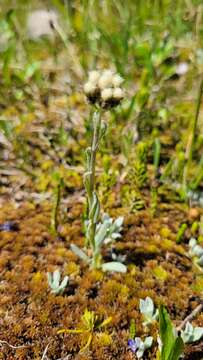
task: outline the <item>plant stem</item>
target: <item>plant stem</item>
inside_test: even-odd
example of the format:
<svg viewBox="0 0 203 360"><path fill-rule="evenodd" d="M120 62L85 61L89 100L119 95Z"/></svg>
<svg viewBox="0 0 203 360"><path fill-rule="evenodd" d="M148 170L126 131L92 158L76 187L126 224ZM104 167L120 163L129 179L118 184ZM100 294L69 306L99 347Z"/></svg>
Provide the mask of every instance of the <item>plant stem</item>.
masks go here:
<svg viewBox="0 0 203 360"><path fill-rule="evenodd" d="M55 199L53 211L52 215L51 224L51 228L54 234L58 234L58 223L59 209L61 198L61 188L62 184L61 183L61 179L60 179L55 190Z"/></svg>
<svg viewBox="0 0 203 360"><path fill-rule="evenodd" d="M203 92L203 80L202 78L199 89L197 102L195 116L192 123L191 133L189 136L189 137L185 153L186 164L185 165L183 176L183 188L186 189L187 185L188 173L193 157L193 153L194 143L197 125L199 116L201 103Z"/></svg>
<svg viewBox="0 0 203 360"><path fill-rule="evenodd" d="M85 177L85 185L87 193L88 203L88 226L86 240L86 246L91 246L93 254L93 262L97 263L95 251L96 251L95 246L95 236L96 230L97 220L99 213L99 202L95 190L95 178L96 156L99 145L101 128L101 111L96 110L93 115L92 124L93 122L93 131L91 144L91 148L87 148L87 171ZM97 264L92 265L95 267ZM96 216L96 212L98 215Z"/></svg>
<svg viewBox="0 0 203 360"><path fill-rule="evenodd" d="M90 168L90 203L92 202L93 194L95 190L95 172L96 158L96 154L99 146L99 142L101 123L101 112L97 111L99 112L95 112L93 116L93 132L91 148Z"/></svg>

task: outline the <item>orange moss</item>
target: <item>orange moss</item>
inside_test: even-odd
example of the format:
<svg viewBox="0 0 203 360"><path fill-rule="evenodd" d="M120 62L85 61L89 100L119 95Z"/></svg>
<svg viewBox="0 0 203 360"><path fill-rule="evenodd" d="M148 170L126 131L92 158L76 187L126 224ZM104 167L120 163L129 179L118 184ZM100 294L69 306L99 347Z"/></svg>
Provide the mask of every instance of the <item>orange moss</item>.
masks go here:
<svg viewBox="0 0 203 360"><path fill-rule="evenodd" d="M0 211L0 219L4 222L9 214L10 219L18 220L20 226L18 232L10 233L1 232L0 246L2 250L0 254L0 271L4 282L0 286L0 312L2 319L0 333L1 338L13 344L35 343L35 346L15 351L4 346L1 360L18 358L23 360L40 359L49 340L51 342L47 356L65 357L69 351L75 359L101 360L118 359L123 360L132 359L132 354L127 348L130 321L134 318L138 336L144 336L145 330L142 325L142 319L139 309L139 299L148 296L152 298L157 306L161 303L166 305L173 320L178 322L186 316L196 305L203 288L201 277L195 276L191 260L184 256L184 252L188 249L183 245L178 245L174 242L179 224L185 216L185 212L175 207L171 209L164 208L163 213L157 218L152 218L147 211L132 215L126 216L122 239L116 243L116 251L127 256L128 271L125 275L104 273L97 270L92 271L73 254L66 239L83 247L84 236L81 232L81 204L73 207L69 206L68 221L65 227L65 239L52 236L49 232L51 206L46 203L41 207L33 208L26 205L21 207L17 211L8 206L4 211ZM85 308L94 310L96 314L104 316L112 316L112 322L109 326L108 334L95 334L91 348L84 354L78 355L80 340L77 335L56 335L57 329L66 328L74 329L80 322L81 316ZM55 270L57 267L62 274L70 276L70 282L63 295L56 296L50 293L47 281L46 272ZM156 337L157 324L153 324L150 331ZM118 208L111 211L119 216L124 210ZM154 360L154 347L148 355L148 359ZM196 318L193 324L201 324L202 316ZM104 250L104 256L109 256Z"/></svg>

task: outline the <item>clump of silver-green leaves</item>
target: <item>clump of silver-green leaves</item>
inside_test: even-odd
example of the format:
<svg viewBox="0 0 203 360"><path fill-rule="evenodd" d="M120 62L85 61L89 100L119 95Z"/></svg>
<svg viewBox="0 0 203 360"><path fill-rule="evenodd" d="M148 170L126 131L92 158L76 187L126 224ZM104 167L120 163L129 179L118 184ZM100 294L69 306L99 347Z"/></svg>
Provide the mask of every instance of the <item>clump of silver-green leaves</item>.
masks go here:
<svg viewBox="0 0 203 360"><path fill-rule="evenodd" d="M88 210L86 226L86 247L89 247L88 255L82 250L72 243L71 247L75 254L76 254L93 268L100 268L104 271L109 271L126 272L126 266L117 261L103 263L101 252L102 246L109 238L114 239L119 237L123 219L119 218L113 222L110 218L105 217L101 223L100 220L100 203L95 188L95 178L96 156L102 138L105 134L107 125L102 119L102 112L119 105L124 96L124 92L121 86L123 79L117 74L110 70L106 70L102 71L91 71L87 82L84 86L84 91L88 100L94 107L92 119L92 135L91 146L86 149L86 171L84 175L84 183L87 195Z"/></svg>
<svg viewBox="0 0 203 360"><path fill-rule="evenodd" d="M203 247L200 246L195 238L191 238L189 242L189 255L194 258L195 261L197 265L202 266L203 266Z"/></svg>
<svg viewBox="0 0 203 360"><path fill-rule="evenodd" d="M199 340L203 337L203 327L193 327L193 325L189 322L187 322L184 330L181 330L181 336L185 344L186 343L191 343L195 342Z"/></svg>
<svg viewBox="0 0 203 360"><path fill-rule="evenodd" d="M59 270L56 270L52 273L47 273L47 275L48 283L51 289L51 293L56 294L54 295L62 294L64 291L68 283L69 279L68 275L67 277L66 275L62 281L61 280L61 275Z"/></svg>
<svg viewBox="0 0 203 360"><path fill-rule="evenodd" d="M142 313L144 321L143 320L143 325L146 326L152 323L158 319L158 309L155 310L154 302L153 301L150 297L146 297L143 301L143 299L140 299L139 308L141 313Z"/></svg>

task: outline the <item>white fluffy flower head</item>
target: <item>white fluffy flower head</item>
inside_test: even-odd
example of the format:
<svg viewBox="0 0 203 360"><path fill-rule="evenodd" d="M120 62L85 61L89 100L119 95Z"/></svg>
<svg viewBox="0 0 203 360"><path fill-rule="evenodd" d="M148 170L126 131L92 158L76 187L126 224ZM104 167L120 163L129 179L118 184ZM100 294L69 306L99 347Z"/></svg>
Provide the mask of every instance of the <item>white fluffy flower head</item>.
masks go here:
<svg viewBox="0 0 203 360"><path fill-rule="evenodd" d="M31 13L28 17L27 22L27 27L28 35L31 39L35 40L41 37L42 36L46 36L53 37L54 33L53 26L58 23L58 17L56 13L57 12L52 11L42 10L36 10Z"/></svg>
<svg viewBox="0 0 203 360"><path fill-rule="evenodd" d="M100 75L101 74L97 71L95 70L90 72L89 73L89 82L94 83L96 85L97 85Z"/></svg>
<svg viewBox="0 0 203 360"><path fill-rule="evenodd" d="M89 73L88 81L84 86L84 91L88 99L91 103L96 104L104 108L111 108L117 106L121 101L124 97L125 94L123 89L120 87L123 81L122 77L118 74L109 69L101 71L94 70Z"/></svg>
<svg viewBox="0 0 203 360"><path fill-rule="evenodd" d="M101 91L101 97L103 101L106 101L112 98L113 94L113 90L110 88L105 88L105 89Z"/></svg>

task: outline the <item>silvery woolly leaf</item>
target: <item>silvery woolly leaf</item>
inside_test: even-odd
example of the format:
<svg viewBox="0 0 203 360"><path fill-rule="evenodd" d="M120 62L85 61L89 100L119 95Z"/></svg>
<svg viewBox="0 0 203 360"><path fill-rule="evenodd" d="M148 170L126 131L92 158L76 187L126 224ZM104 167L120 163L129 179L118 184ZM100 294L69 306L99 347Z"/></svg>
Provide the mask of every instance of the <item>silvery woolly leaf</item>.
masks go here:
<svg viewBox="0 0 203 360"><path fill-rule="evenodd" d="M89 257L76 245L75 244L71 244L70 247L73 252L84 261L87 263L91 262L90 261Z"/></svg>
<svg viewBox="0 0 203 360"><path fill-rule="evenodd" d="M122 229L123 217L120 217L118 218L113 222L111 228L110 226L110 231L111 235L113 233L119 233Z"/></svg>
<svg viewBox="0 0 203 360"><path fill-rule="evenodd" d="M200 340L203 336L203 327L195 327L193 333L193 340L194 342Z"/></svg>
<svg viewBox="0 0 203 360"><path fill-rule="evenodd" d="M203 266L203 254L198 260L198 265Z"/></svg>
<svg viewBox="0 0 203 360"><path fill-rule="evenodd" d="M144 351L143 349L139 349L136 353L137 358L140 359L143 357Z"/></svg>
<svg viewBox="0 0 203 360"><path fill-rule="evenodd" d="M51 288L52 285L52 275L49 271L47 274L48 283Z"/></svg>
<svg viewBox="0 0 203 360"><path fill-rule="evenodd" d="M110 218L110 216L106 213L104 213L102 217L102 221L105 222L109 222L107 223L112 224L113 220L114 219Z"/></svg>
<svg viewBox="0 0 203 360"><path fill-rule="evenodd" d="M203 248L199 245L197 245L193 247L192 250L193 255L198 256L196 257L200 257L203 256Z"/></svg>
<svg viewBox="0 0 203 360"><path fill-rule="evenodd" d="M185 344L188 343L192 343L194 341L193 338L193 333L189 333L185 331L181 332L181 337L183 341Z"/></svg>
<svg viewBox="0 0 203 360"><path fill-rule="evenodd" d="M191 323L189 322L187 322L184 330L182 331L181 332L181 336L185 344L186 343L191 343L199 340L203 335L203 327L193 327Z"/></svg>
<svg viewBox="0 0 203 360"><path fill-rule="evenodd" d="M96 193L94 191L93 196L93 200L92 205L90 209L89 216L90 219L93 218L93 221L95 225L98 221L99 216L100 212L100 204Z"/></svg>
<svg viewBox="0 0 203 360"><path fill-rule="evenodd" d="M88 147L85 152L87 165L87 168L90 169L90 165L91 153L91 147Z"/></svg>
<svg viewBox="0 0 203 360"><path fill-rule="evenodd" d="M127 267L123 264L119 262L110 262L102 264L102 270L104 271L117 272L126 273L127 269Z"/></svg>
<svg viewBox="0 0 203 360"><path fill-rule="evenodd" d="M140 337L135 337L135 339L134 340L137 347L137 349L142 348L144 348L144 344Z"/></svg>
<svg viewBox="0 0 203 360"><path fill-rule="evenodd" d="M114 261L117 261L122 263L125 262L126 258L126 255L117 254L119 255L115 254L117 253L112 252L112 256L111 256Z"/></svg>
<svg viewBox="0 0 203 360"><path fill-rule="evenodd" d="M186 324L184 332L185 332L191 335L193 334L193 329L194 331L193 325L188 321Z"/></svg>
<svg viewBox="0 0 203 360"><path fill-rule="evenodd" d="M85 172L84 177L84 185L87 192L88 194L90 191L90 176L91 172Z"/></svg>
<svg viewBox="0 0 203 360"><path fill-rule="evenodd" d="M117 227L119 228L123 225L124 217L121 216L117 218L114 223L116 226Z"/></svg>
<svg viewBox="0 0 203 360"><path fill-rule="evenodd" d="M106 237L109 226L107 223L102 223L104 224L101 224L96 234L95 239L95 243L97 248L99 248L104 241Z"/></svg>
<svg viewBox="0 0 203 360"><path fill-rule="evenodd" d="M139 304L140 311L143 315L147 317L152 318L154 310L154 305L153 300L149 297L145 297L147 298L143 300L141 298L140 301L140 306Z"/></svg>
<svg viewBox="0 0 203 360"><path fill-rule="evenodd" d="M189 246L190 248L194 247L197 243L197 240L195 238L191 238L189 242Z"/></svg>
<svg viewBox="0 0 203 360"><path fill-rule="evenodd" d="M65 289L68 283L69 277L67 276L66 275L60 285L60 289L63 290Z"/></svg>
<svg viewBox="0 0 203 360"><path fill-rule="evenodd" d="M61 275L59 270L55 270L53 274L53 282L54 286L58 286L60 281Z"/></svg>
<svg viewBox="0 0 203 360"><path fill-rule="evenodd" d="M104 136L106 132L107 128L107 127L106 123L102 121L101 125L100 136L100 141Z"/></svg>
<svg viewBox="0 0 203 360"><path fill-rule="evenodd" d="M151 347L153 342L153 337L151 336L147 337L146 337L144 341L144 345L145 349L147 349Z"/></svg>
<svg viewBox="0 0 203 360"><path fill-rule="evenodd" d="M136 353L136 355L138 359L142 358L145 350L144 342L140 339L142 338L137 338L139 337L135 338L135 342L137 343L138 349Z"/></svg>
<svg viewBox="0 0 203 360"><path fill-rule="evenodd" d="M112 239L114 239L121 238L121 234L114 232L116 233L114 233L111 235Z"/></svg>

